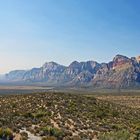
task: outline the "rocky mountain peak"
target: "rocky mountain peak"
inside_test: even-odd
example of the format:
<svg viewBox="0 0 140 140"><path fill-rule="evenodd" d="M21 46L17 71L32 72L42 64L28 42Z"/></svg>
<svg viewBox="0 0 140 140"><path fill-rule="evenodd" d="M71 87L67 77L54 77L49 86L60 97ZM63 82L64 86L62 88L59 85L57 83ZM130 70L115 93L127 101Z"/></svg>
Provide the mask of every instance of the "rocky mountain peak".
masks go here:
<svg viewBox="0 0 140 140"><path fill-rule="evenodd" d="M72 62L68 67L52 62L45 63L42 67L38 68L34 68L30 70L25 71L19 70L21 71L13 71L9 73L6 75L6 79L11 81L11 82L16 81L27 82L25 81L32 82L41 82L52 86L55 85L71 85L69 86L75 85L73 86L80 85L85 85L83 86L90 85L95 87L116 88L120 87L122 88L139 86L140 88L140 56L136 57L129 58L125 56L121 55L116 55L113 60L107 63L98 63L95 61L78 62L76 61Z"/></svg>
<svg viewBox="0 0 140 140"><path fill-rule="evenodd" d="M68 66L71 68L79 68L80 64L81 65L78 61L74 61Z"/></svg>
<svg viewBox="0 0 140 140"><path fill-rule="evenodd" d="M119 68L123 68L129 65L130 63L131 65L131 59L125 56L121 55L116 55L113 60L113 69Z"/></svg>
<svg viewBox="0 0 140 140"><path fill-rule="evenodd" d="M87 60L86 65L91 65L91 67L95 67L99 64L95 61L88 61Z"/></svg>
<svg viewBox="0 0 140 140"><path fill-rule="evenodd" d="M114 63L116 61L120 62L118 61L125 61L129 60L129 58L125 56L119 54L117 55L113 58Z"/></svg>
<svg viewBox="0 0 140 140"><path fill-rule="evenodd" d="M53 62L47 62L42 66L45 67L49 67L58 66L60 64L56 64L58 63L51 61Z"/></svg>
<svg viewBox="0 0 140 140"><path fill-rule="evenodd" d="M54 62L48 62L46 63L42 66L43 72L46 72L44 73L49 72L54 72L63 71L65 68L65 66L63 66Z"/></svg>

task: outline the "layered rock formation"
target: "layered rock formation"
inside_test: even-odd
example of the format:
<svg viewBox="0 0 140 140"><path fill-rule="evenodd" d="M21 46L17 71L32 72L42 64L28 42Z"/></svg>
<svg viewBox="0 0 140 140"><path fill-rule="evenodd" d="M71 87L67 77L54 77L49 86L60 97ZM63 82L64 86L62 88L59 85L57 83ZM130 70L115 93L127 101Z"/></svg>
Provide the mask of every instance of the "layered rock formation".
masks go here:
<svg viewBox="0 0 140 140"><path fill-rule="evenodd" d="M113 59L113 60L108 63L101 63L101 64L94 61L80 62L75 61L71 63L68 67L61 65L58 64L54 62L45 63L42 67L38 68L34 68L30 70L26 71L21 70L19 71L13 71L7 74L6 73L6 78L9 82L10 81L35 82L41 82L46 84L47 85L54 85L79 86L83 86L81 85L88 86L92 86L96 88L120 88L139 87L140 85L140 55L139 57L135 57L129 58L125 56L120 55L116 55Z"/></svg>

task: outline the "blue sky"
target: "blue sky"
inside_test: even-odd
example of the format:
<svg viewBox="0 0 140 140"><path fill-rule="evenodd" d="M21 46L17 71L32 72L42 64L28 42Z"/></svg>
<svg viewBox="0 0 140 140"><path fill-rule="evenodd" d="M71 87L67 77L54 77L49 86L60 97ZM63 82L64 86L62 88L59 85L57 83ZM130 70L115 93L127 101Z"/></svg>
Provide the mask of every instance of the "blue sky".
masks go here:
<svg viewBox="0 0 140 140"><path fill-rule="evenodd" d="M76 60L78 61L95 60L99 62L105 62L109 61L117 54L121 54L129 56L135 56L140 55L140 1L138 0L132 1L134 0L1 0L0 3L0 73L4 73L14 69L28 69L34 67L39 67L45 62L51 61L55 61L61 64L68 65L71 61Z"/></svg>

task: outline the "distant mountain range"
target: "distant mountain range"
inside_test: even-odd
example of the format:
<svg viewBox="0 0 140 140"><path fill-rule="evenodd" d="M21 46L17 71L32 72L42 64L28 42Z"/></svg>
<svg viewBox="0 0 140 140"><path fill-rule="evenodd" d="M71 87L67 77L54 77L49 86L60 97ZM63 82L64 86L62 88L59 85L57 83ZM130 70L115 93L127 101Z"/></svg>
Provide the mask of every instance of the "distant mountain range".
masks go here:
<svg viewBox="0 0 140 140"><path fill-rule="evenodd" d="M5 78L4 78L6 82L13 82L34 83L44 83L45 85L58 86L91 86L97 88L123 88L136 87L140 87L140 55L139 57L135 57L129 58L125 56L121 55L116 55L113 60L108 63L99 63L95 61L79 62L75 61L73 62L68 66L67 67L56 63L55 62L51 62L45 63L42 67L38 68L34 68L30 70L18 70L12 71L5 75Z"/></svg>

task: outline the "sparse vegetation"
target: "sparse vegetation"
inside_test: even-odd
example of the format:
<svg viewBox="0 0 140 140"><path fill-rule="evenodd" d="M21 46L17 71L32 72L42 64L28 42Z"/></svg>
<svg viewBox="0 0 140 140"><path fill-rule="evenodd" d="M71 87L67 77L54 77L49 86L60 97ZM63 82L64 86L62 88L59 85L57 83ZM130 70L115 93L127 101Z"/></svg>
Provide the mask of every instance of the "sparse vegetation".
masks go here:
<svg viewBox="0 0 140 140"><path fill-rule="evenodd" d="M131 134L126 130L122 130L115 132L111 132L105 133L100 136L99 137L100 140L134 140L134 136Z"/></svg>
<svg viewBox="0 0 140 140"><path fill-rule="evenodd" d="M140 132L140 112L139 108L132 108L128 106L117 104L105 99L98 99L92 96L90 97L86 97L82 95L69 94L59 93L36 93L38 94L14 95L0 96L0 127L2 127L0 130L0 137L4 136L5 133L7 137L19 134L22 137L19 139L28 139L28 135L25 133L19 131L26 127L26 131L31 133L35 136L39 136L43 140L71 140L75 139L76 140L93 139L94 137L100 140L116 140L135 139L139 138Z"/></svg>

